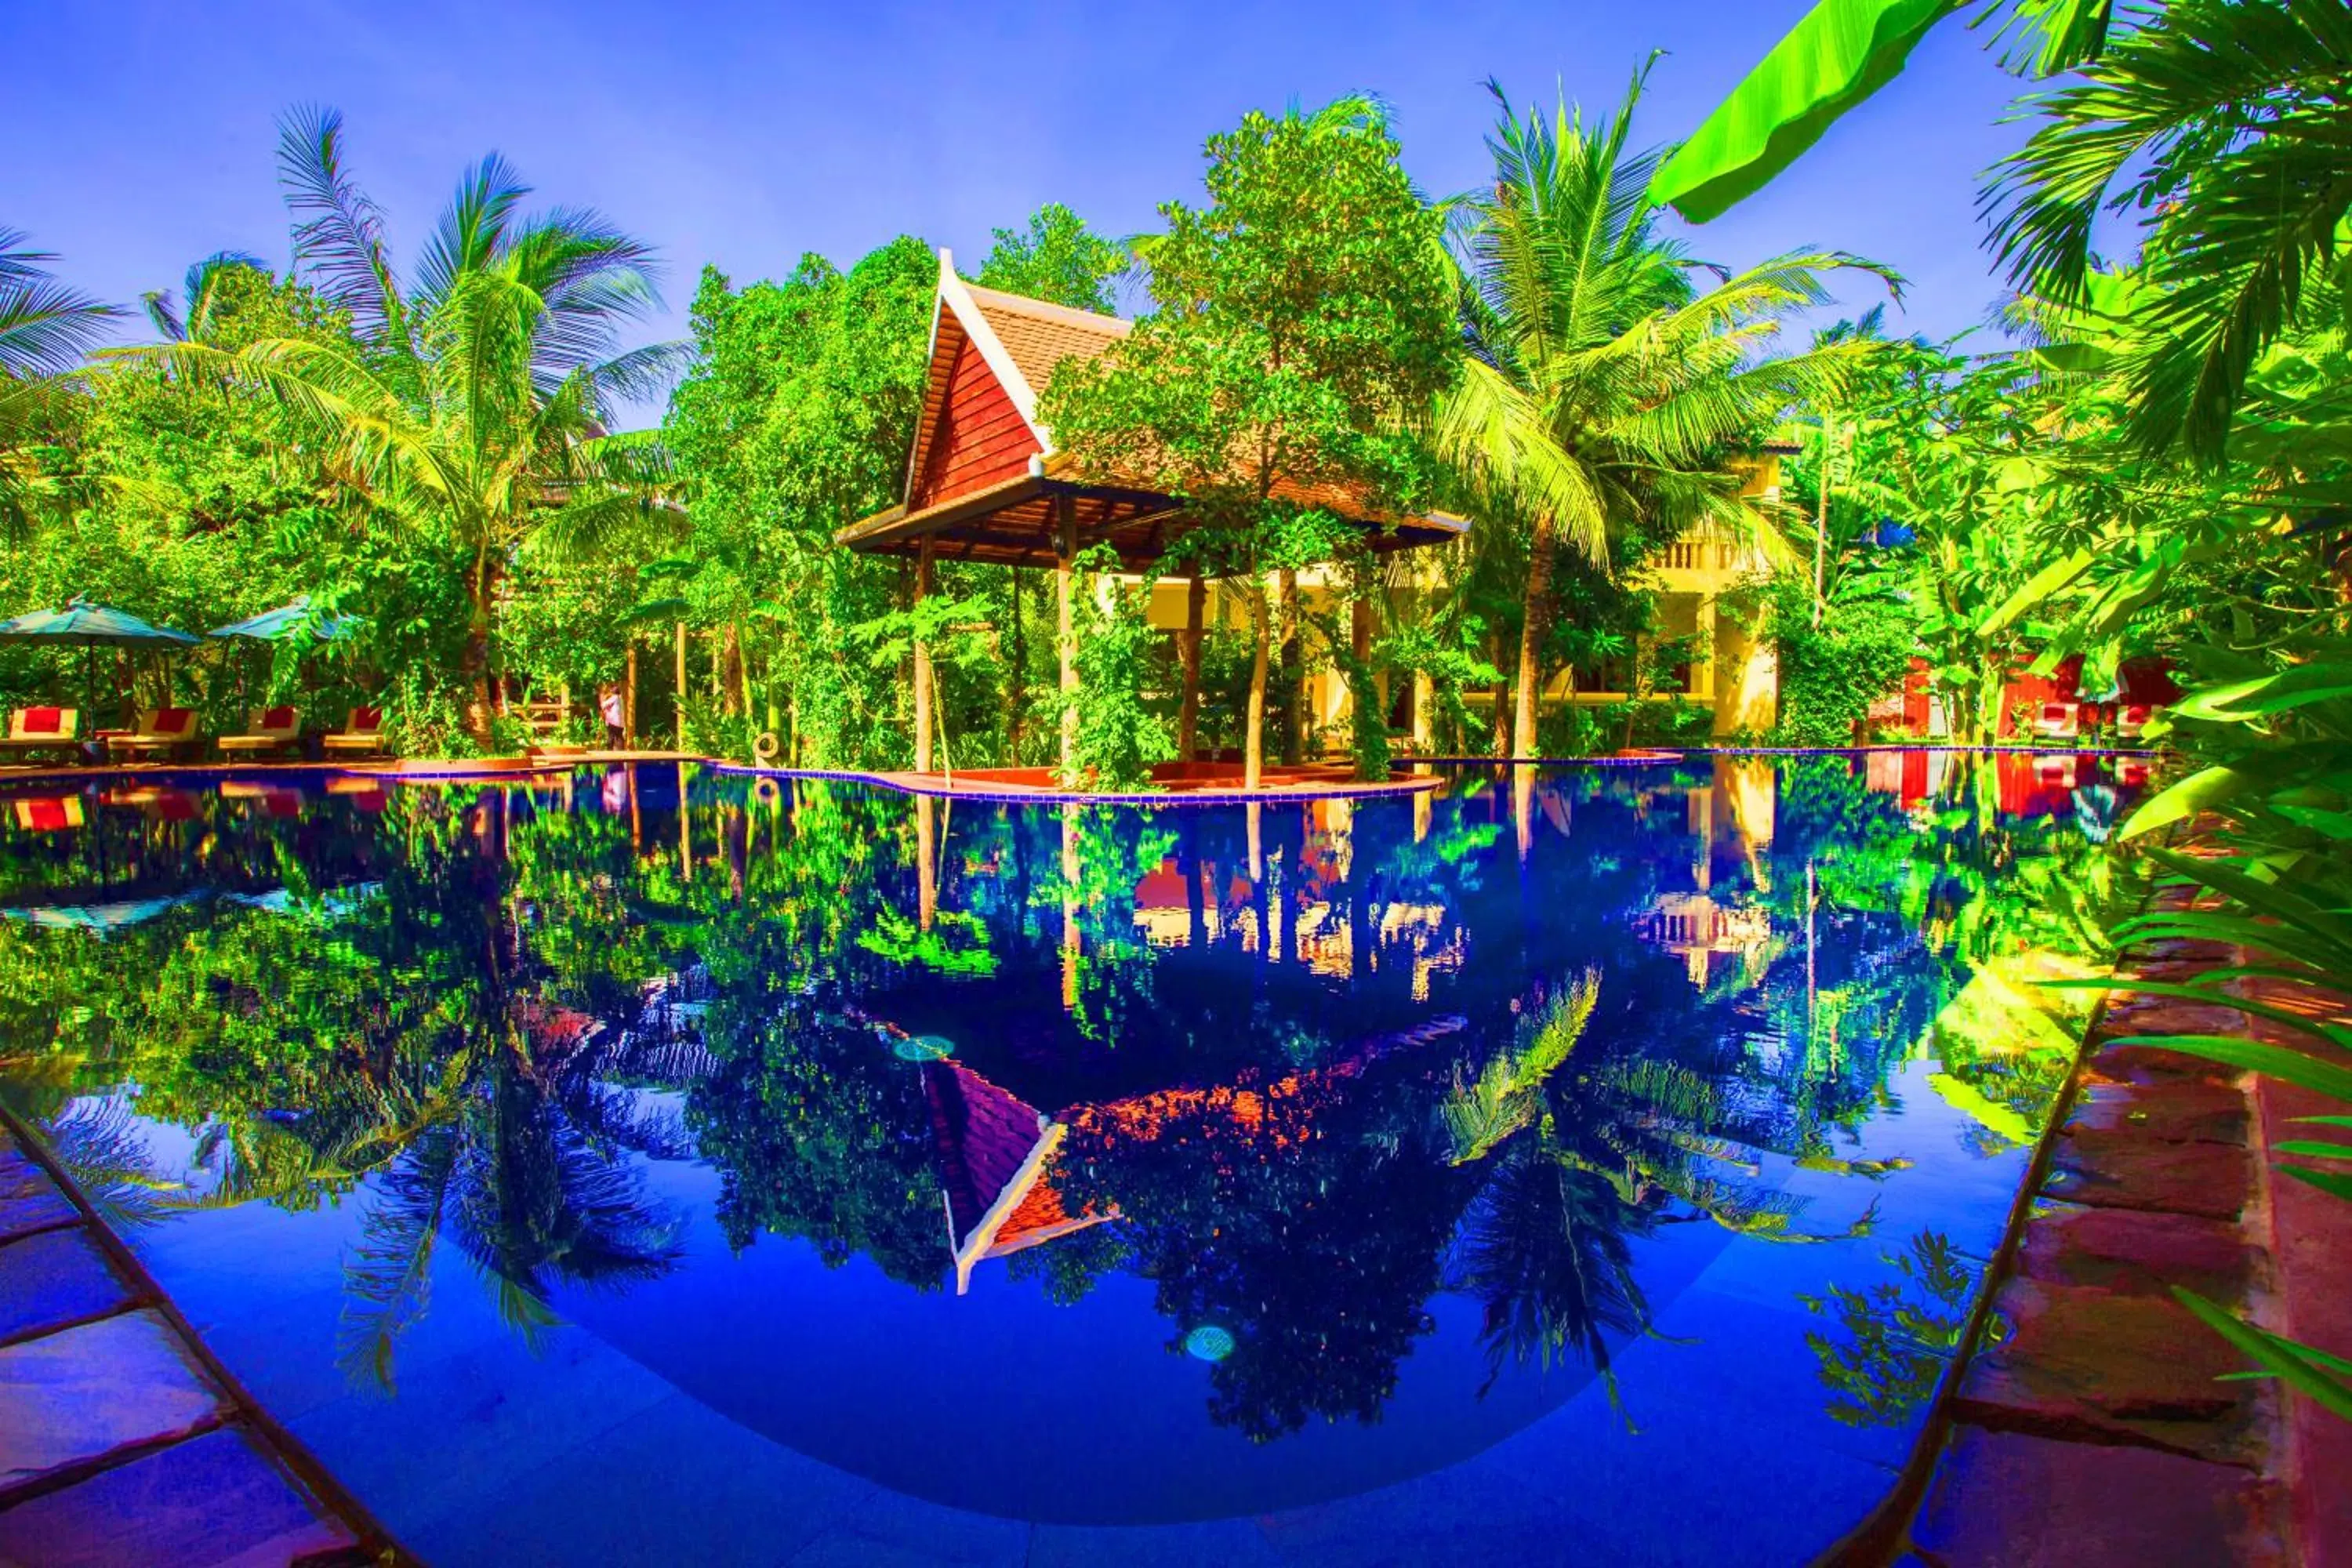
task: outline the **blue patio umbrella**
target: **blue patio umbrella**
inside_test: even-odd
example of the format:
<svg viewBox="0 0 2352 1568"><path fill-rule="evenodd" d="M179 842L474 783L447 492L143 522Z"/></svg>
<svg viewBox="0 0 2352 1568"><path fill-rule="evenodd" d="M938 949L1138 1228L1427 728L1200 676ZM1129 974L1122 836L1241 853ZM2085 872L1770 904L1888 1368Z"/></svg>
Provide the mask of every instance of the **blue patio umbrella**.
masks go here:
<svg viewBox="0 0 2352 1568"><path fill-rule="evenodd" d="M215 639L243 638L273 643L305 630L319 642L336 642L349 636L363 623L362 617L331 613L313 614L310 595L298 596L286 605L232 624L213 629L208 635Z"/></svg>
<svg viewBox="0 0 2352 1568"><path fill-rule="evenodd" d="M53 929L85 929L102 938L110 933L150 920L174 907L205 897L205 889L170 896L135 900L0 909L0 916Z"/></svg>
<svg viewBox="0 0 2352 1568"><path fill-rule="evenodd" d="M140 647L164 652L196 646L200 639L189 634L154 626L123 611L92 604L77 595L63 610L36 610L0 623L0 641L16 641L93 649L100 647ZM85 678L94 698L95 676L86 654Z"/></svg>

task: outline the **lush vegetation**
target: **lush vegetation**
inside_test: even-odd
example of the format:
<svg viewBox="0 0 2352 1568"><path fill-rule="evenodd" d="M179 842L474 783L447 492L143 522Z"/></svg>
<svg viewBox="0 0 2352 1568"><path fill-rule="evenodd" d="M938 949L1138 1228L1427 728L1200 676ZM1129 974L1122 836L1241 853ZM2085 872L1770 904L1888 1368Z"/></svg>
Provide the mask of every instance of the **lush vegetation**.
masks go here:
<svg viewBox="0 0 2352 1568"><path fill-rule="evenodd" d="M224 252L144 301L159 342L94 353L121 312L77 293L22 235L0 230L0 606L56 605L73 593L197 629L293 598L364 617L351 639L287 646L265 670L220 654L110 668L105 689L196 699L217 724L254 696L382 702L404 750L509 749L512 692L626 685L636 733L742 757L768 732L804 768L907 765L913 647L929 648L945 755L955 766L1056 762L1099 783L1135 785L1182 745L1295 760L1309 749L1300 681L1332 668L1357 697L1345 746L1368 775L1385 772L1391 736L1374 699L1414 681L1436 750L1521 757L1611 748L1681 732L1706 716L1670 696L1701 632L1668 619L1657 570L1692 539L1735 542L1756 570L1713 609L1779 654L1778 742L1867 740L1874 709L1915 673L1963 740L2016 740L2010 685L2062 671L2093 701L2156 660L2195 689L2151 729L2189 761L2186 777L2121 826L2117 842L2208 900L2116 933L2211 937L2253 955L2186 984L2298 1042L2204 1041L2212 1055L2352 1100L2337 996L2352 976L2352 543L2347 226L2352 16L2337 0L2019 0L1976 9L2026 89L2027 143L1987 178L1987 239L2013 289L2000 327L1942 343L1892 338L1875 310L1793 341L1833 275L1896 279L1826 248L1704 269L1679 228L1756 194L1855 101L1899 85L1905 54L1957 7L1927 0L1825 0L1713 117L1663 157L1635 135L1641 81L1609 112L1497 105L1491 182L1450 201L1415 191L1378 104L1252 116L1206 142L1203 195L1163 205L1164 233L1117 247L1058 205L1000 231L977 280L1099 311L1129 277L1151 307L1116 354L1066 363L1045 395L1056 440L1094 472L1181 495L1206 523L1167 565L1217 577L1247 608L1181 665L1132 585L1087 584L1077 693L1063 695L1053 591L1031 574L950 563L919 605L908 566L838 549L836 531L896 503L921 406L935 255L913 237L749 284L703 273L688 344L634 343L659 274L651 247L600 214L548 207L495 155L467 173L405 271L330 112L290 115L278 153L294 237L289 272ZM1346 522L1439 506L1473 520L1463 543L1381 561ZM2352 1413L2352 1373L2215 1315L2279 1376ZM2340 1119L2284 1147L2288 1176L2352 1198ZM79 661L0 649L0 699L79 690ZM615 433L619 409L667 395L658 430ZM1748 483L1771 444L1792 448L1778 493ZM1604 668L1613 707L1572 700ZM1299 584L1318 570L1334 587L1318 611Z"/></svg>

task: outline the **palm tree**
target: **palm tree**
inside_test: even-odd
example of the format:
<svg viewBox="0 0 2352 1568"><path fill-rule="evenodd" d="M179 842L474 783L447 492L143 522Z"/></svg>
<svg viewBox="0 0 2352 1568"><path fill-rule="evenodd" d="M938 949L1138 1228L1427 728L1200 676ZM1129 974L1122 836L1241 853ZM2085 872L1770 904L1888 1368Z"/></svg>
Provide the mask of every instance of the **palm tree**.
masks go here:
<svg viewBox="0 0 2352 1568"><path fill-rule="evenodd" d="M26 235L0 226L0 533L19 538L37 512L54 508L65 496L58 479L37 449L54 443L68 415L65 381L122 312L58 282L42 264L56 259L54 254L25 248Z"/></svg>
<svg viewBox="0 0 2352 1568"><path fill-rule="evenodd" d="M1789 314L1827 301L1822 272L1858 267L1898 283L1885 269L1837 251L1790 252L1700 290L1692 279L1702 266L1655 230L1658 213L1645 195L1657 156L1626 146L1643 78L1638 73L1621 109L1591 123L1563 102L1552 115L1519 117L1492 81L1502 119L1488 141L1496 171L1491 192L1454 203L1453 243L1466 350L1464 372L1435 412L1434 446L1475 496L1489 538L1524 539L1530 551L1522 584L1511 754L1531 757L1556 552L1566 547L1607 571L1611 539L1637 516L1728 528L1745 537L1771 537L1768 521L1738 491L1727 461L1795 402L1832 386L1861 349L1837 342L1788 356L1770 353L1771 341Z"/></svg>
<svg viewBox="0 0 2352 1568"><path fill-rule="evenodd" d="M221 250L190 266L184 278L184 306L169 289L151 290L142 296L142 302L151 324L166 342L211 342L216 308L221 301L224 281L238 268L267 275L267 264L248 253Z"/></svg>
<svg viewBox="0 0 2352 1568"><path fill-rule="evenodd" d="M64 374L74 370L122 311L59 284L41 264L57 259L55 254L23 248L27 237L23 232L0 226L0 374L16 380Z"/></svg>
<svg viewBox="0 0 2352 1568"><path fill-rule="evenodd" d="M406 286L395 277L380 213L346 173L341 115L311 109L281 121L278 165L295 226L296 274L350 315L352 338L342 344L271 337L233 352L204 343L194 310L181 323L193 336L157 349L119 351L123 357L159 359L188 377L261 385L328 440L330 465L358 494L462 553L469 606L462 670L474 696L469 721L478 740L488 741L491 620L500 581L518 550L535 542L586 549L631 521L655 517L666 467L659 448L642 437L607 434L611 400L656 395L684 359L686 345L667 342L620 352L621 330L658 305L651 249L589 209L523 212L530 187L495 153L465 174Z"/></svg>
<svg viewBox="0 0 2352 1568"><path fill-rule="evenodd" d="M2181 444L2199 458L2219 458L2258 357L2298 320L2307 289L2344 264L2344 223L2352 205L2344 149L2352 133L2352 11L2338 0L2176 0L2113 37L2083 81L2032 100L2042 121L2025 147L2004 163L1987 195L1997 246L2017 282L2063 306L2091 308L2097 278L2094 230L2109 212L2142 212L2143 274L2149 289L2132 311L2132 434L2152 450Z"/></svg>

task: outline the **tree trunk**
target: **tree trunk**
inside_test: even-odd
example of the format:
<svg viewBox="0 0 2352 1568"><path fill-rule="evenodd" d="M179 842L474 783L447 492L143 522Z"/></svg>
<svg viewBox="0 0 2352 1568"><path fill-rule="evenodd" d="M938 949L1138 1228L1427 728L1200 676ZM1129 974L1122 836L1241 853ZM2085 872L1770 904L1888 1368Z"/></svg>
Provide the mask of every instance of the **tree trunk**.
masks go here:
<svg viewBox="0 0 2352 1568"><path fill-rule="evenodd" d="M1252 580L1251 610L1253 638L1253 662L1244 718L1244 788L1256 789L1262 781L1264 760L1264 724L1269 668L1271 627L1266 589L1263 577Z"/></svg>
<svg viewBox="0 0 2352 1568"><path fill-rule="evenodd" d="M1181 691L1179 720L1178 755L1186 763L1197 760L1197 730L1206 583L1196 572L1187 588L1187 620L1181 648Z"/></svg>
<svg viewBox="0 0 2352 1568"><path fill-rule="evenodd" d="M473 702L467 715L469 733L478 745L487 750L491 742L490 641L491 610L496 584L496 560L486 548L479 552L469 583L468 624L462 656L462 671L473 693Z"/></svg>
<svg viewBox="0 0 2352 1568"><path fill-rule="evenodd" d="M1523 601L1523 616L1517 653L1517 685L1511 754L1515 760L1528 760L1537 754L1537 724L1541 675L1538 654L1549 610L1549 591L1554 552L1554 526L1547 517L1538 519Z"/></svg>
<svg viewBox="0 0 2352 1568"><path fill-rule="evenodd" d="M1304 728L1307 704L1302 689L1304 680L1298 633L1298 592L1296 571L1285 569L1277 575L1280 593L1276 636L1279 645L1282 703L1280 712L1282 763L1295 766L1302 761Z"/></svg>
<svg viewBox="0 0 2352 1568"><path fill-rule="evenodd" d="M747 711L739 699L743 687L743 659L739 626L731 620L724 629L719 658L720 692L723 715L736 717Z"/></svg>
<svg viewBox="0 0 2352 1568"><path fill-rule="evenodd" d="M1023 570L1016 566L1011 568L1011 644L1008 653L1009 675L1007 697L1007 762L1012 765L1020 765L1025 704L1025 634L1023 623L1022 591Z"/></svg>

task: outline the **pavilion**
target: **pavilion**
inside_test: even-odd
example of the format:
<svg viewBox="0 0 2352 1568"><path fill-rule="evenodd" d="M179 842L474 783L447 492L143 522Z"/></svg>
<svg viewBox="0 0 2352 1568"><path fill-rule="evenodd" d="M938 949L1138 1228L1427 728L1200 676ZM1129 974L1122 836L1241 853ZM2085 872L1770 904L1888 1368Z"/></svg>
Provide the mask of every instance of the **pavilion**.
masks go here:
<svg viewBox="0 0 2352 1568"><path fill-rule="evenodd" d="M971 285L956 276L950 251L942 248L922 416L909 457L901 503L839 531L835 542L860 552L909 556L915 561L917 602L931 591L936 560L1054 567L1056 577L1061 689L1075 689L1073 562L1081 550L1108 542L1129 571L1146 572L1196 522L1181 498L1079 473L1038 418L1037 399L1057 364L1076 355L1097 356L1113 348L1133 327L1128 321ZM1451 542L1467 531L1465 520L1439 514L1382 519L1334 491L1300 491L1284 498L1323 506L1365 529L1371 548L1384 551ZM932 772L933 694L929 651L919 640L914 654L916 772ZM1196 685L1205 584L1192 578L1183 644L1188 697ZM1065 714L1061 734L1062 764L1068 768L1075 742L1075 716Z"/></svg>

